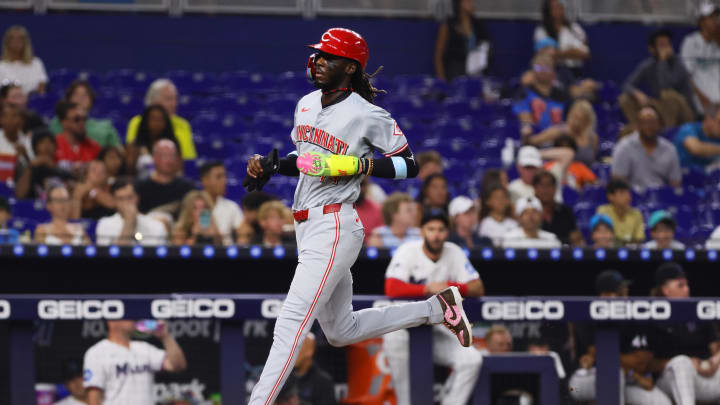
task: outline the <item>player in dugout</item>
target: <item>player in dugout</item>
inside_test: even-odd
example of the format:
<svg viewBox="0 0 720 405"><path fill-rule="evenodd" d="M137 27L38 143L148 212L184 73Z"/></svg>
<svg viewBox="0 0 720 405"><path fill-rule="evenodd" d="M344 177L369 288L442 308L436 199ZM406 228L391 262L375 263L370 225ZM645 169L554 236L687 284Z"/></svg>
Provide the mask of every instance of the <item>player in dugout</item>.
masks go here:
<svg viewBox="0 0 720 405"><path fill-rule="evenodd" d="M479 275L459 246L447 240L449 232L449 219L442 210L433 210L424 212L421 222L421 230L422 240L405 243L397 249L386 271L385 293L388 297L399 298L431 296L450 286L456 286L464 297L478 297L484 295L484 285ZM441 400L441 405L452 405L465 404L472 393L479 374L482 357L481 352L473 348L469 350L457 344L455 335L443 326L433 326L433 359L435 363L452 368L452 374L447 380L445 390L447 394ZM384 335L383 350L388 360L397 398L397 405L410 405L409 356L409 334L405 329Z"/></svg>

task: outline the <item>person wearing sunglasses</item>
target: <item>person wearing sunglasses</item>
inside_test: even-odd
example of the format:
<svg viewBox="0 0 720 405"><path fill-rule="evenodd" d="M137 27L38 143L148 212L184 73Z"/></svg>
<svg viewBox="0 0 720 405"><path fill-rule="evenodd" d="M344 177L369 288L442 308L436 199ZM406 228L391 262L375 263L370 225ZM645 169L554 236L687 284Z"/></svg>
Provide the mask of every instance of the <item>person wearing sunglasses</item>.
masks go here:
<svg viewBox="0 0 720 405"><path fill-rule="evenodd" d="M88 162L95 159L98 155L101 149L100 145L95 141L87 137L85 127L88 116L88 112L77 104L72 102L64 101L59 101L56 107L56 114L61 123L64 131L56 136L57 141L56 158L59 165L65 169L76 170L85 167Z"/></svg>

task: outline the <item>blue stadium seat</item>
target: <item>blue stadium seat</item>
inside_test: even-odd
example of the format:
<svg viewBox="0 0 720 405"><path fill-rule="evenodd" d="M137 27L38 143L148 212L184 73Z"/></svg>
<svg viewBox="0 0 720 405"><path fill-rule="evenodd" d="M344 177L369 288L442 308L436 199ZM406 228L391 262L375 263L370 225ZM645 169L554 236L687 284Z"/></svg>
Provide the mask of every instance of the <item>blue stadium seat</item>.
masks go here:
<svg viewBox="0 0 720 405"><path fill-rule="evenodd" d="M12 212L13 216L32 219L41 222L46 222L50 220L50 213L45 209L41 200L15 200L15 203L11 205Z"/></svg>
<svg viewBox="0 0 720 405"><path fill-rule="evenodd" d="M11 187L8 183L4 182L0 182L0 196L7 198L11 198L14 194L14 187Z"/></svg>
<svg viewBox="0 0 720 405"><path fill-rule="evenodd" d="M37 225L46 221L39 221L35 219L31 218L24 218L16 216L12 218L9 224L10 227L17 230L21 234L29 231L32 235Z"/></svg>

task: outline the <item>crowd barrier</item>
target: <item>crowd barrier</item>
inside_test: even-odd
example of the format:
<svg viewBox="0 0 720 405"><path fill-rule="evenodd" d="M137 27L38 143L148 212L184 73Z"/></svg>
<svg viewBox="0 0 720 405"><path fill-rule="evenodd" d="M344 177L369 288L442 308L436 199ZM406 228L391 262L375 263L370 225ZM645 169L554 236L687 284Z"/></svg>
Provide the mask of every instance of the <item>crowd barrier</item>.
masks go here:
<svg viewBox="0 0 720 405"><path fill-rule="evenodd" d="M213 319L221 322L219 359L220 369L220 389L224 403L243 404L246 396L245 377L244 359L246 355L242 321L253 319L273 319L277 317L284 297L279 295L169 294L165 295L0 295L0 324L9 322L10 368L11 405L29 404L35 402L35 369L31 365L35 364L35 344L33 340L33 321L132 319ZM597 322L599 326L596 333L597 367L597 405L614 405L618 399L619 337L618 325L624 322L685 322L689 321L708 322L720 319L720 298L700 298L673 300L644 298L604 299L589 297L487 297L479 299L465 299L464 306L471 322L565 321L576 322ZM411 329L410 342L410 359L412 404L431 405L433 396L432 335L429 326ZM355 296L353 303L355 310L388 305L394 302L383 296ZM475 404L486 404L482 390L476 390Z"/></svg>

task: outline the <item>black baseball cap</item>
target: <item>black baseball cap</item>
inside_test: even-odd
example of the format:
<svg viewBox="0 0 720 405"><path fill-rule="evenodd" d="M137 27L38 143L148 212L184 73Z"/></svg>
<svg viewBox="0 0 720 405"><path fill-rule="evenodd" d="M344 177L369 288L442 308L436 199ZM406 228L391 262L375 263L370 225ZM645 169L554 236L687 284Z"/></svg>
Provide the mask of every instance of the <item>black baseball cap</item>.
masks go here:
<svg viewBox="0 0 720 405"><path fill-rule="evenodd" d="M682 267L678 263L672 262L667 262L658 267L655 273L655 286L661 286L667 281L676 279L687 278L685 273Z"/></svg>
<svg viewBox="0 0 720 405"><path fill-rule="evenodd" d="M447 228L449 225L449 221L448 216L446 212L440 209L430 209L423 212L420 226L424 226L428 222L435 220L439 220L443 222Z"/></svg>
<svg viewBox="0 0 720 405"><path fill-rule="evenodd" d="M617 270L605 270L599 274L596 278L596 291L598 294L605 293L615 293L619 292L621 287L628 286L631 282L624 279L623 275Z"/></svg>

